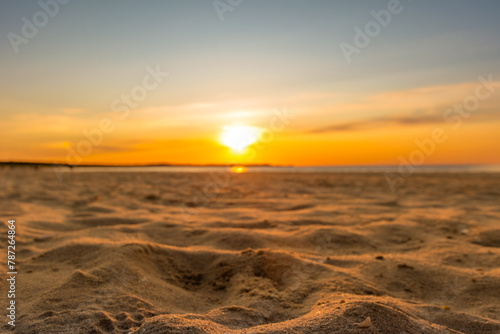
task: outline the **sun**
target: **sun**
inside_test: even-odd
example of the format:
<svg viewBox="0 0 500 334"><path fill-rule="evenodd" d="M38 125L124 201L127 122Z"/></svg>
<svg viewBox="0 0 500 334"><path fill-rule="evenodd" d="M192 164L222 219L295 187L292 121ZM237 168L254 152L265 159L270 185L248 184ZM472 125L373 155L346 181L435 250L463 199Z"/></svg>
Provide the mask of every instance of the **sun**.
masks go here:
<svg viewBox="0 0 500 334"><path fill-rule="evenodd" d="M246 126L224 126L223 131L221 134L219 139L222 144L230 148L234 151L238 153L244 152L246 148L256 142L259 138L261 134L262 130L258 127Z"/></svg>

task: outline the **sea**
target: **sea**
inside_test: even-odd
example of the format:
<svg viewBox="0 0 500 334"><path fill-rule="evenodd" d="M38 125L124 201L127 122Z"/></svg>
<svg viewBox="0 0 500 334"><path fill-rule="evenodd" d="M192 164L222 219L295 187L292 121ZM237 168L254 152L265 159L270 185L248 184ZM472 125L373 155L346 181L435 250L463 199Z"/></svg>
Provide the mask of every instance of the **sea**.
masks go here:
<svg viewBox="0 0 500 334"><path fill-rule="evenodd" d="M240 173L399 173L403 174L420 173L500 173L500 165L433 165L419 166L402 165L398 166L300 166L296 167L292 166L104 166L76 166L70 169L73 173L112 172L137 172L182 173L219 173L223 172Z"/></svg>

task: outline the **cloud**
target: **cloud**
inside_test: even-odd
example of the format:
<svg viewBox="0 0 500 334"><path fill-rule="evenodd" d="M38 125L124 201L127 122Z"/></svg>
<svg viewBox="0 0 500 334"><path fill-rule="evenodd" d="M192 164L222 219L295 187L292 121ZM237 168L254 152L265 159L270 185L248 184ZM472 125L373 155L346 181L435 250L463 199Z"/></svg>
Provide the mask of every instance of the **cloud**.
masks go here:
<svg viewBox="0 0 500 334"><path fill-rule="evenodd" d="M86 110L81 108L62 108L61 110L62 114L68 115L72 115L83 114L87 111Z"/></svg>
<svg viewBox="0 0 500 334"><path fill-rule="evenodd" d="M332 132L355 131L367 130L389 126L404 126L428 124L435 124L443 121L442 115L414 115L412 116L406 116L378 118L334 124L309 130L308 133L321 133Z"/></svg>
<svg viewBox="0 0 500 334"><path fill-rule="evenodd" d="M307 133L317 133L359 131L392 126L414 126L432 124L440 124L444 122L443 116L447 110L455 108L457 104L461 105L467 97L474 95L479 84L477 81L459 84L423 87L400 91L392 91L363 97L360 101L349 103L341 103L325 109L322 115L317 115L318 119L322 116L324 120L328 119L333 120L333 115L348 115L353 116L358 115L358 120L344 121L321 126L305 131ZM466 122L480 122L495 121L500 119L500 96L494 93L488 99L480 101L479 109L472 111L473 116Z"/></svg>

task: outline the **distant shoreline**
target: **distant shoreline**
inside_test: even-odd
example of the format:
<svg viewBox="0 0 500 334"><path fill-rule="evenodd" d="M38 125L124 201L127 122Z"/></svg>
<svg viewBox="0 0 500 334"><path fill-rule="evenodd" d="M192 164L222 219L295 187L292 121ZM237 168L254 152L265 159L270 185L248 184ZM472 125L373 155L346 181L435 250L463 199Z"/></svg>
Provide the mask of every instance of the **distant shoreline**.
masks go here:
<svg viewBox="0 0 500 334"><path fill-rule="evenodd" d="M4 166L11 167L49 167L53 166L56 167L66 167L70 168L79 167L221 167L234 166L257 167L295 167L291 165L282 165L260 164L170 164L166 163L150 164L78 164L74 165L65 163L57 163L35 162L15 162L11 161L9 162L0 162L0 167Z"/></svg>
<svg viewBox="0 0 500 334"><path fill-rule="evenodd" d="M277 165L267 164L169 164L165 163L149 164L81 164L75 165L60 163L32 162L0 162L0 169L15 169L19 168L38 169L46 169L50 168L60 171L65 169L68 170L84 172L107 171L118 171L122 172L126 171L135 172L155 171L168 172L193 172L220 171L234 167L245 167L245 172L300 172L323 173L350 172L356 173L360 172L379 173L391 174L406 177L414 173L463 173L480 173L485 172L500 173L500 165L458 164L427 165L415 166L387 165L357 165L311 166Z"/></svg>

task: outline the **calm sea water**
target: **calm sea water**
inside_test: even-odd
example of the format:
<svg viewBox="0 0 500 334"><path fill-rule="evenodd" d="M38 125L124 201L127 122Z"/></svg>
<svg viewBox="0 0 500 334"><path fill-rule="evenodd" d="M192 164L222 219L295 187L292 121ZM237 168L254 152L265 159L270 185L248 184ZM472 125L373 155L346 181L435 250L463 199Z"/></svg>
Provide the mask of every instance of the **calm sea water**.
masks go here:
<svg viewBox="0 0 500 334"><path fill-rule="evenodd" d="M397 166L342 166L300 167L266 167L262 166L250 167L245 167L244 170L231 169L230 167L218 166L148 166L146 167L73 167L72 172L151 172L174 173L203 173L226 172L266 173L399 173L401 167ZM413 167L415 173L500 173L500 165L441 165L437 166L419 166ZM407 168L402 168L403 173L407 173Z"/></svg>

